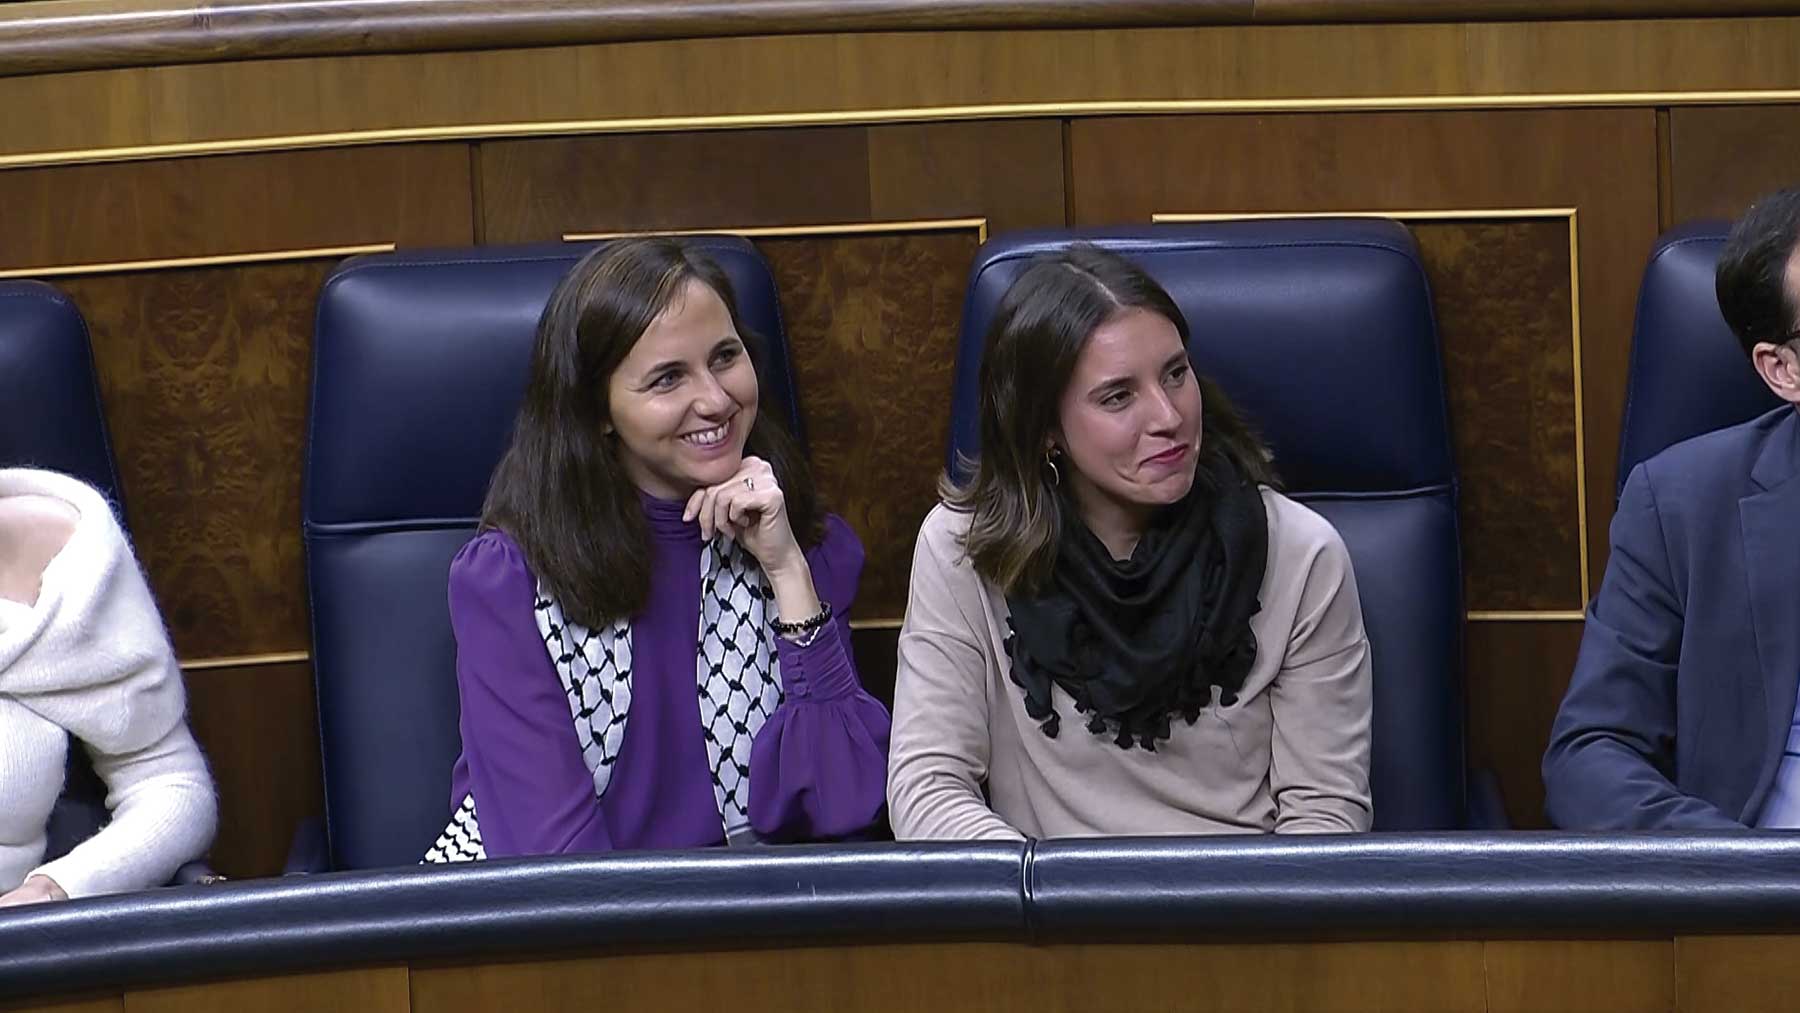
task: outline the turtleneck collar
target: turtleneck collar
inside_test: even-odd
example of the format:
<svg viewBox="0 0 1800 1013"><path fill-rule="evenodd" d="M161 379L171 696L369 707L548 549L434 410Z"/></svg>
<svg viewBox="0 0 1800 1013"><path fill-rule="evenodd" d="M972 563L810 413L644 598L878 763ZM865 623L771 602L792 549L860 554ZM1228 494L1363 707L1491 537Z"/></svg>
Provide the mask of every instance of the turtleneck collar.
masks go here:
<svg viewBox="0 0 1800 1013"><path fill-rule="evenodd" d="M652 537L660 542L687 542L698 544L700 540L700 531L698 522L683 520L687 499L668 500L656 497L639 489L639 497Z"/></svg>

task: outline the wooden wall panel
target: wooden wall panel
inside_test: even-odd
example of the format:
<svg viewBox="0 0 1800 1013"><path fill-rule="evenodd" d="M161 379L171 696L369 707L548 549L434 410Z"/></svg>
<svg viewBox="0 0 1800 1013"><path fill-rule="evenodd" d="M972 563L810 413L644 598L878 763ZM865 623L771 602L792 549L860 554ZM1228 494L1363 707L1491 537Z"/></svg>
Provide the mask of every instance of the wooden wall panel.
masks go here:
<svg viewBox="0 0 1800 1013"><path fill-rule="evenodd" d="M191 66L0 78L0 109L46 111L11 118L0 140L0 156L177 143L342 143L344 131L363 141L568 131L581 128L688 129L725 117L801 118L842 113L903 119L1021 114L1060 115L1070 103L1212 102L1263 105L1311 99L1339 103L1388 99L1510 102L1544 94L1552 101L1630 101L1646 92L1793 88L1800 77L1800 18L1718 19L1498 24L1361 25L1045 31L911 32L694 40L476 52L226 62Z"/></svg>
<svg viewBox="0 0 1800 1013"><path fill-rule="evenodd" d="M815 224L866 220L869 214L867 130L849 128L634 135L615 137L523 140L480 144L478 151L484 242L552 241L571 233Z"/></svg>
<svg viewBox="0 0 1800 1013"><path fill-rule="evenodd" d="M1411 223L1431 285L1442 346L1456 461L1461 483L1460 512L1468 610L1578 610L1583 607L1575 424L1576 410L1569 223L1565 217L1503 220L1425 221Z"/></svg>
<svg viewBox="0 0 1800 1013"><path fill-rule="evenodd" d="M401 966L255 979L131 992L125 996L125 1013L319 1013L325 1011L352 1013L407 1013L411 1006L408 970Z"/></svg>
<svg viewBox="0 0 1800 1013"><path fill-rule="evenodd" d="M1800 938L1789 936L1745 936L1678 937L1675 942L1676 954L1677 1008L1684 1013L1786 1013L1794 1008L1794 996L1800 992Z"/></svg>
<svg viewBox="0 0 1800 1013"><path fill-rule="evenodd" d="M233 879L280 874L300 821L323 814L323 795L315 701L311 667L304 661L253 667L232 667L191 670L184 674L190 697L189 723L208 759L219 795L220 828L209 857L214 870Z"/></svg>
<svg viewBox="0 0 1800 1013"><path fill-rule="evenodd" d="M1617 940L1490 940L1483 943L1488 1013L1534 1013L1551 1010L1579 1010L1585 1013L1667 1013L1675 1008L1674 942L1661 939L1639 941Z"/></svg>
<svg viewBox="0 0 1800 1013"><path fill-rule="evenodd" d="M1055 227L1065 225L1062 123L1041 119L885 126L869 130L870 213L877 219L898 219L986 217L990 235L1013 229Z"/></svg>
<svg viewBox="0 0 1800 1013"><path fill-rule="evenodd" d="M1677 223L1704 218L1735 219L1760 195L1780 188L1800 185L1800 104L1734 107L1700 106L1670 110L1670 181L1672 220Z"/></svg>
<svg viewBox="0 0 1800 1013"><path fill-rule="evenodd" d="M759 240L780 291L802 414L817 483L829 506L847 520L863 540L869 555L853 615L858 619L897 622L905 611L912 547L925 516L937 501L936 484L943 458L930 450L947 446L952 377L959 321L968 271L979 240L973 229L883 235Z"/></svg>
<svg viewBox="0 0 1800 1013"><path fill-rule="evenodd" d="M1063 224L1062 125L1053 119L992 122L652 134L489 142L479 145L483 236L490 243L554 240L565 234L736 227L774 227L985 216L991 230Z"/></svg>
<svg viewBox="0 0 1800 1013"><path fill-rule="evenodd" d="M1573 622L1484 622L1465 625L1467 748L1470 767L1493 773L1498 778L1511 825L1520 829L1547 828L1541 767L1552 724L1568 684L1580 644L1582 624Z"/></svg>
<svg viewBox="0 0 1800 1013"><path fill-rule="evenodd" d="M25 170L0 171L0 270L240 254L389 242L420 245L467 243L471 237L467 147L462 145L411 145Z"/></svg>
<svg viewBox="0 0 1800 1013"><path fill-rule="evenodd" d="M310 642L300 538L300 489L313 311L320 285L336 262L332 259L58 278L87 318L134 545L152 583L179 656L193 658L305 650Z"/></svg>
<svg viewBox="0 0 1800 1013"><path fill-rule="evenodd" d="M476 1013L491 1010L587 1011L601 989L618 1010L735 1008L744 1010L847 1009L875 1013L976 1009L998 1013L1101 1013L1141 1009L1180 1011L1296 1010L1319 1011L1404 1010L1483 1011L1482 943L1474 942L1373 942L1321 944L1071 945L952 944L893 945L638 955L414 970L413 1013Z"/></svg>

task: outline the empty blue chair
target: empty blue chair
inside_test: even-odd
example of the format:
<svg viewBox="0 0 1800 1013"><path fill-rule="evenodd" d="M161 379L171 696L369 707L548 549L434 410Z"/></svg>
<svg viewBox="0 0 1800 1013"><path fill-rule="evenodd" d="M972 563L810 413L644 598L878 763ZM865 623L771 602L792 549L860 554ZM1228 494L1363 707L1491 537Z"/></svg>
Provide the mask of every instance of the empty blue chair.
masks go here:
<svg viewBox="0 0 1800 1013"><path fill-rule="evenodd" d="M1720 313L1715 292L1714 271L1731 225L1708 221L1679 226L1660 237L1652 248L1640 286L1626 392L1616 493L1635 466L1677 442L1752 419L1784 404L1763 383Z"/></svg>
<svg viewBox="0 0 1800 1013"><path fill-rule="evenodd" d="M1456 489L1437 336L1429 289L1411 236L1395 222L1363 220L1277 221L1020 233L991 240L977 254L962 321L949 461L978 450L978 374L985 336L1003 295L1033 257L1085 240L1133 259L1169 292L1192 326L1195 366L1216 380L1267 440L1288 493L1335 524L1352 557L1374 659L1373 790L1375 829L1416 830L1459 827L1464 823L1465 795L1460 640L1462 613Z"/></svg>
<svg viewBox="0 0 1800 1013"><path fill-rule="evenodd" d="M475 529L491 474L505 448L527 379L537 322L555 284L595 244L556 244L387 254L348 260L324 284L317 311L310 427L306 453L303 513L331 868L366 868L418 862L450 817L450 774L460 747L458 697L446 589L449 562ZM765 339L760 372L766 410L785 410L795 433L800 433L776 292L766 264L748 241L719 235L696 240L730 275L745 325Z"/></svg>

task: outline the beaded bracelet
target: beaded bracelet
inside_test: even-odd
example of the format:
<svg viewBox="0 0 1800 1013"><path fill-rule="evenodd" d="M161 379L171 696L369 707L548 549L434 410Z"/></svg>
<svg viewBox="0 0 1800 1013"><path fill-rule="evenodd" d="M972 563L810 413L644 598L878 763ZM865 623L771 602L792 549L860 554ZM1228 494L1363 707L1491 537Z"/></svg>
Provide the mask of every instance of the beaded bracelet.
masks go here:
<svg viewBox="0 0 1800 1013"><path fill-rule="evenodd" d="M788 623L777 619L771 622L771 626L776 633L799 646L809 646L819 633L832 617L832 609L829 601L821 601L821 610L813 616L798 622Z"/></svg>

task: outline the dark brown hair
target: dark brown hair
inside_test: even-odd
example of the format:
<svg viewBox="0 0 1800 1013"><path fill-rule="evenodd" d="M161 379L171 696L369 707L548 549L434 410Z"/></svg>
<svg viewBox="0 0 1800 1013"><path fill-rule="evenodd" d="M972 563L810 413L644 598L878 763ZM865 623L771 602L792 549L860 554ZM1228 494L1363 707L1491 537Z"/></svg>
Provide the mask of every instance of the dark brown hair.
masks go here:
<svg viewBox="0 0 1800 1013"><path fill-rule="evenodd" d="M1715 268L1715 291L1721 312L1748 355L1761 342L1781 344L1793 339L1800 324L1800 310L1786 282L1786 268L1800 241L1800 189L1786 189L1758 198L1731 230Z"/></svg>
<svg viewBox="0 0 1800 1013"><path fill-rule="evenodd" d="M1143 309L1164 317L1175 326L1185 347L1192 336L1186 319L1167 292L1140 268L1117 254L1086 244L1076 244L1068 250L1036 260L1007 291L987 335L979 379L980 451L971 479L960 485L946 474L939 491L950 507L973 514L964 546L977 572L1007 593L1041 588L1053 569L1061 528L1057 489L1045 464L1044 445L1057 422L1058 404L1090 335L1125 309ZM1223 453L1248 480L1275 485L1267 451L1216 384L1195 371L1202 397L1203 453Z"/></svg>
<svg viewBox="0 0 1800 1013"><path fill-rule="evenodd" d="M718 294L756 363L762 391L761 340L742 324L728 275L688 240L658 237L623 239L600 247L581 260L556 286L539 321L527 387L508 447L493 476L483 509L482 526L502 529L518 543L537 578L573 621L592 628L637 613L647 602L650 579L649 535L637 489L625 469L616 437L602 435L610 415L609 378L652 323L680 294L687 282L697 280ZM775 406L762 400L744 452L767 459L782 487L791 525L803 544L816 544L822 533L822 516L806 462L778 419Z"/></svg>

